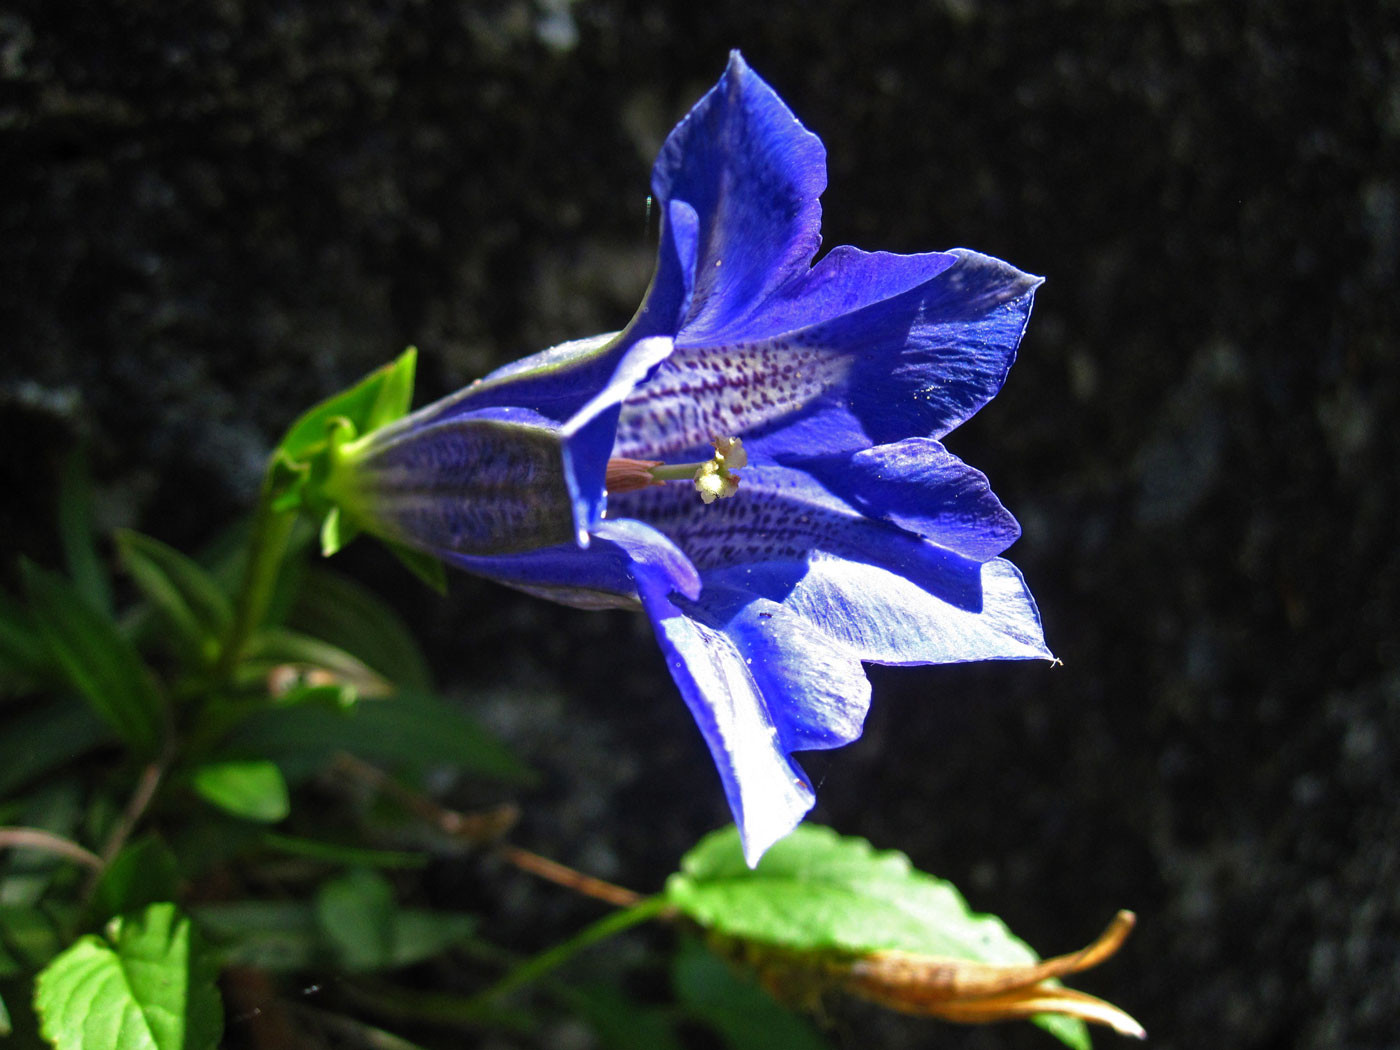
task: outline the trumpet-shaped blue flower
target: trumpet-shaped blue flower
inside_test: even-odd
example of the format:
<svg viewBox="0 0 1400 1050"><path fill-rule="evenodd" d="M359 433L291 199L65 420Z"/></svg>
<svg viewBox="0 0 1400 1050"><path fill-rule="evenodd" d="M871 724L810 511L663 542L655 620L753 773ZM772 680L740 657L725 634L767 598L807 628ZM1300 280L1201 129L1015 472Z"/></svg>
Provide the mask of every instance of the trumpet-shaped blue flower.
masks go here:
<svg viewBox="0 0 1400 1050"><path fill-rule="evenodd" d="M1020 533L981 475L947 451L940 440L996 394L1016 353L1040 279L970 250L902 256L837 246L817 262L825 149L735 52L723 77L669 136L655 165L651 187L661 215L660 256L643 306L622 333L575 341L517 362L345 449L328 486L359 525L476 573L560 602L588 608L641 605L649 617L672 674L713 755L751 864L803 818L815 795L793 752L838 747L859 737L871 693L862 662L902 665L1048 657L1035 605L1016 568L998 556Z"/></svg>

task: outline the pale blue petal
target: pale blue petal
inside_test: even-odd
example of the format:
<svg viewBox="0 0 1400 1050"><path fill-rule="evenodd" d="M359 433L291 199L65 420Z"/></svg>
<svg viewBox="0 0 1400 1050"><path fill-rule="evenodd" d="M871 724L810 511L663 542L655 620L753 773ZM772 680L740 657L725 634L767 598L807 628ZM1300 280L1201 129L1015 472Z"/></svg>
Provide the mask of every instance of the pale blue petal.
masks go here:
<svg viewBox="0 0 1400 1050"><path fill-rule="evenodd" d="M743 656L726 633L685 615L671 600L669 582L664 577L653 581L645 570L638 572L639 593L673 677L713 757L750 866L754 866L768 847L791 831L814 804L815 795L805 775L786 752L767 703Z"/></svg>
<svg viewBox="0 0 1400 1050"><path fill-rule="evenodd" d="M848 648L825 637L798 614L777 603L737 590L710 584L693 605L696 615L721 629L742 656L765 702L785 752L831 749L852 742L860 736L871 698L870 684L858 657Z"/></svg>
<svg viewBox="0 0 1400 1050"><path fill-rule="evenodd" d="M994 559L982 565L982 605L976 610L955 606L894 571L819 554L806 561L731 568L704 573L706 586L735 587L773 599L808 622L824 636L868 662L896 665L954 663L996 659L1054 659L1046 646L1037 608L1017 568L1005 559Z"/></svg>

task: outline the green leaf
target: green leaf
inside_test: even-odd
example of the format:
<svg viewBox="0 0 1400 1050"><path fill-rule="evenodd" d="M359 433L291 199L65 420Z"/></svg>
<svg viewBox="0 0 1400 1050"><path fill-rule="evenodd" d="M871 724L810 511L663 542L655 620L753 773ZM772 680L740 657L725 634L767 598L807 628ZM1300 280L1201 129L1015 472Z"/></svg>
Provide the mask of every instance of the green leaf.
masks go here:
<svg viewBox="0 0 1400 1050"><path fill-rule="evenodd" d="M313 568L307 573L300 593L289 617L289 625L303 632L327 641L358 658L390 681L405 689L424 691L431 689L431 675L425 658L414 636L397 613L371 591L347 577L327 569Z"/></svg>
<svg viewBox="0 0 1400 1050"><path fill-rule="evenodd" d="M69 764L87 752L111 739L111 731L83 701L67 696L47 700L6 719L0 732L0 797L6 796L19 787L45 774Z"/></svg>
<svg viewBox="0 0 1400 1050"><path fill-rule="evenodd" d="M133 748L146 755L157 751L165 722L165 704L149 671L132 644L121 633L113 619L94 609L68 582L25 561L21 567L33 615L48 647L69 681L89 703L94 711L112 726Z"/></svg>
<svg viewBox="0 0 1400 1050"><path fill-rule="evenodd" d="M248 966L272 972L298 972L329 965L332 953L322 936L313 906L305 901L283 900L264 901L252 900L193 906L192 912L200 929L208 936L224 966Z"/></svg>
<svg viewBox="0 0 1400 1050"><path fill-rule="evenodd" d="M69 933L75 918L74 909L42 905L0 905L0 979L6 979L37 971L63 950L70 937Z"/></svg>
<svg viewBox="0 0 1400 1050"><path fill-rule="evenodd" d="M260 839L265 846L294 855L341 865L391 869L413 869L425 867L430 859L425 853L374 849L316 839L281 834L268 831Z"/></svg>
<svg viewBox="0 0 1400 1050"><path fill-rule="evenodd" d="M280 770L274 762L262 760L210 762L195 769L191 778L191 786L205 801L234 816L257 822L272 823L285 819L291 809L287 786Z"/></svg>
<svg viewBox="0 0 1400 1050"><path fill-rule="evenodd" d="M358 657L331 643L287 628L263 628L251 637L244 653L244 673L262 678L275 667L290 666L327 672L341 685L348 687L354 696L385 696L392 692L392 686Z"/></svg>
<svg viewBox="0 0 1400 1050"><path fill-rule="evenodd" d="M315 904L299 901L241 901L195 906L194 913L199 926L219 945L219 953L225 965L251 966L274 972L293 972L342 965L344 931L332 936L327 926L349 913L363 921L367 901L356 901L357 889L338 880L328 884ZM391 907L387 934L373 924L376 951L366 953L364 941L358 938L350 953L369 969L391 969L412 965L472 939L477 924L474 918L466 914ZM383 906L370 899L367 910ZM380 890L367 888L371 897Z"/></svg>
<svg viewBox="0 0 1400 1050"><path fill-rule="evenodd" d="M2 997L0 997L0 1037L8 1036L12 1033L13 1027L8 1010Z"/></svg>
<svg viewBox="0 0 1400 1050"><path fill-rule="evenodd" d="M95 917L102 920L121 914L137 912L154 903L175 898L178 886L178 865L173 852L158 836L149 835L126 846L103 871L94 891L92 906Z"/></svg>
<svg viewBox="0 0 1400 1050"><path fill-rule="evenodd" d="M858 953L892 949L992 963L1029 963L1039 958L995 916L974 914L952 884L914 869L904 853L876 850L864 839L841 837L830 828L805 824L772 847L753 871L746 866L734 827L711 833L683 858L681 872L668 879L666 898L702 926L730 936L803 951L831 950Z"/></svg>
<svg viewBox="0 0 1400 1050"><path fill-rule="evenodd" d="M60 479L58 517L58 532L67 568L75 589L97 612L111 616L113 609L111 585L107 572L98 553L94 537L92 487L85 454L79 449L68 456Z"/></svg>
<svg viewBox="0 0 1400 1050"><path fill-rule="evenodd" d="M192 559L154 538L129 530L120 530L117 535L117 545L124 567L144 596L150 601L168 630L177 651L192 667L211 667L218 659L221 640L226 636L232 616L230 600L210 573Z"/></svg>
<svg viewBox="0 0 1400 1050"><path fill-rule="evenodd" d="M404 415L410 407L416 362L416 348L409 347L394 361L374 371L350 388L327 399L306 412L294 423L275 450L292 462L304 461L323 448L334 419L347 419L361 435Z"/></svg>
<svg viewBox="0 0 1400 1050"><path fill-rule="evenodd" d="M673 963L673 982L677 998L689 1013L718 1032L729 1050L828 1050L829 1044L819 1036L807 1022L780 1004L750 980L745 979L692 938L686 938Z"/></svg>
<svg viewBox="0 0 1400 1050"><path fill-rule="evenodd" d="M0 693L18 694L31 690L52 673L54 661L35 623L21 604L4 592L0 590Z"/></svg>
<svg viewBox="0 0 1400 1050"><path fill-rule="evenodd" d="M600 1045L608 1050L683 1050L683 1045L675 1030L674 1019L670 1012L640 1003L610 985L590 983L552 988L552 993L582 1017L593 1029Z"/></svg>
<svg viewBox="0 0 1400 1050"><path fill-rule="evenodd" d="M334 946L341 963L349 971L362 971L383 968L393 956L394 924L397 907L392 887L384 877L368 869L356 869L322 886L315 901L317 917L323 937Z"/></svg>
<svg viewBox="0 0 1400 1050"><path fill-rule="evenodd" d="M876 850L864 839L841 837L831 829L805 823L766 852L756 869L750 870L744 860L737 831L733 826L708 835L682 860L681 871L668 880L665 896L669 903L700 925L721 935L798 952L860 954L889 949L1001 965L1033 964L1039 957L996 916L973 913L952 884L915 869L903 853ZM1039 1016L1034 1020L1075 1050L1088 1047L1087 1027L1076 1019Z"/></svg>
<svg viewBox="0 0 1400 1050"><path fill-rule="evenodd" d="M452 766L472 774L508 783L527 784L535 776L460 706L428 694L404 692L388 699L361 702L347 711L314 706L280 707L257 712L241 724L224 747L228 757L264 757L276 760L291 774L319 769L339 751L419 772L433 766Z"/></svg>
<svg viewBox="0 0 1400 1050"><path fill-rule="evenodd" d="M45 1036L60 1050L214 1050L223 1029L222 1008L214 982L216 971L213 957L203 948L189 920L171 903L152 904L139 916L114 919L104 937L86 935L56 959L38 977L35 1002Z"/></svg>

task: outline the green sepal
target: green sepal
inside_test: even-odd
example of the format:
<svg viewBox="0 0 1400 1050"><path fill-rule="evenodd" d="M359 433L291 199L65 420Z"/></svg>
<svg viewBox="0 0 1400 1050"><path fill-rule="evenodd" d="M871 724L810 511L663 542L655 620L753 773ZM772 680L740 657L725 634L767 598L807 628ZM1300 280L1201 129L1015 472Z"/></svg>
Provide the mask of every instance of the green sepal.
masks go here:
<svg viewBox="0 0 1400 1050"><path fill-rule="evenodd" d="M291 463L306 462L325 448L328 433L338 416L352 425L359 436L406 415L411 404L417 353L416 348L409 347L398 358L374 371L350 388L329 398L310 409L295 422L278 445L276 452Z"/></svg>
<svg viewBox="0 0 1400 1050"><path fill-rule="evenodd" d="M360 533L361 529L344 515L340 506L336 505L330 508L323 519L320 531L321 552L324 557L330 557L345 547Z"/></svg>

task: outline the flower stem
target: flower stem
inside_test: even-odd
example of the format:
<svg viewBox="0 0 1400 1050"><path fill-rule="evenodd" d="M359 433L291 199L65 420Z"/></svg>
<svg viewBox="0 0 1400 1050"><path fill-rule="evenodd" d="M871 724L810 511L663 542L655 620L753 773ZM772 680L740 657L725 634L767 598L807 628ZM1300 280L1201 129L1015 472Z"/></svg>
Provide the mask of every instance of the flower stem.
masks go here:
<svg viewBox="0 0 1400 1050"><path fill-rule="evenodd" d="M297 516L296 510L277 510L272 505L272 473L270 469L263 482L253 523L242 581L236 600L233 619L221 650L216 675L216 681L227 681L231 676L249 636L266 615Z"/></svg>
<svg viewBox="0 0 1400 1050"><path fill-rule="evenodd" d="M470 1007L484 1007L489 1001L541 978L567 961L580 951L642 923L661 916L669 907L664 898L658 896L645 899L628 909L612 913L593 923L571 938L532 957L519 965L499 981L469 999Z"/></svg>

